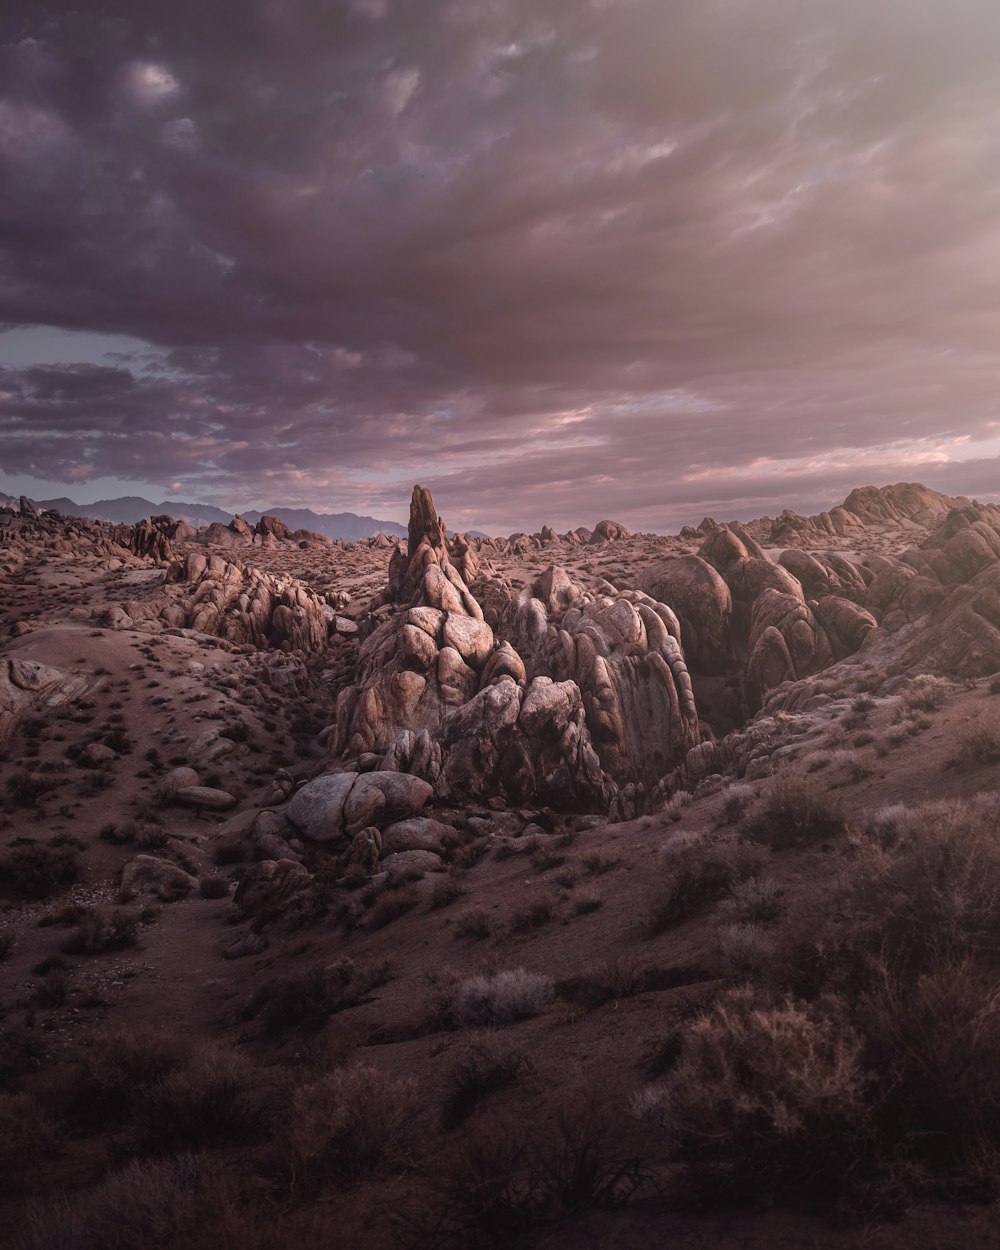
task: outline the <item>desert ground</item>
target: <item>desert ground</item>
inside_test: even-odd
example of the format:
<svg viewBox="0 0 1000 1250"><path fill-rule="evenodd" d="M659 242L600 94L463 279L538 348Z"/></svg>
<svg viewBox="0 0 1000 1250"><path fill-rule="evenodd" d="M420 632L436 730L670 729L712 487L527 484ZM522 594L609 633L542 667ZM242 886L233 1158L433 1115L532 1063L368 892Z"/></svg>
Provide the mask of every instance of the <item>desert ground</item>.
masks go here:
<svg viewBox="0 0 1000 1250"><path fill-rule="evenodd" d="M0 1236L18 1249L388 1247L938 1247L1000 1243L1000 507L902 484L858 489L829 513L699 525L672 536L633 534L608 519L589 529L483 539L449 533L426 490L414 488L408 539L336 543L268 519L197 531L161 516L127 527L20 508L0 511Z"/></svg>

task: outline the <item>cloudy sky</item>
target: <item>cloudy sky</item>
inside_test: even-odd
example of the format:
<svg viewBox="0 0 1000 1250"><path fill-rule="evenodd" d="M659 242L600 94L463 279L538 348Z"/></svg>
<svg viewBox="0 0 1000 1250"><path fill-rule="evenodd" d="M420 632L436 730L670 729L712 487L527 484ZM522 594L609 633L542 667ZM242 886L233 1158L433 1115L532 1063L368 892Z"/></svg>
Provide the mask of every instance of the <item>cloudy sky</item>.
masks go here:
<svg viewBox="0 0 1000 1250"><path fill-rule="evenodd" d="M0 32L0 490L89 500L128 493L201 500L235 508L291 503L402 519L413 481L429 485L449 525L499 531L585 524L609 515L634 528L669 530L700 519L826 508L858 484L913 480L987 499L1000 491L1000 5L994 0L94 0L3 0Z"/></svg>

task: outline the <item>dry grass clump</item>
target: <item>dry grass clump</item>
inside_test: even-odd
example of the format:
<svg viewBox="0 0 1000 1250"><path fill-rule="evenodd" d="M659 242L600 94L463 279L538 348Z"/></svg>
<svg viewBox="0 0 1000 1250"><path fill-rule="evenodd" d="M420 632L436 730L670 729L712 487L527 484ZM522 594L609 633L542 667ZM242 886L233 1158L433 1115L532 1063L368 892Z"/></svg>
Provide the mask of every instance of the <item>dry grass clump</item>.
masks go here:
<svg viewBox="0 0 1000 1250"><path fill-rule="evenodd" d="M31 1177L45 1159L57 1151L60 1139L57 1127L32 1095L22 1092L0 1092L0 1191L9 1190L18 1191Z"/></svg>
<svg viewBox="0 0 1000 1250"><path fill-rule="evenodd" d="M907 707L918 710L931 711L940 709L953 689L952 683L948 679L930 674L920 674L911 680L904 696Z"/></svg>
<svg viewBox="0 0 1000 1250"><path fill-rule="evenodd" d="M118 910L108 914L95 907L85 907L81 914L76 928L65 941L62 950L72 954L92 954L125 949L136 945L138 938L138 921L136 915Z"/></svg>
<svg viewBox="0 0 1000 1250"><path fill-rule="evenodd" d="M531 1065L522 1052L485 1044L470 1047L450 1069L447 1075L442 1098L441 1121L443 1130L449 1132L457 1128L470 1118L489 1094L508 1087Z"/></svg>
<svg viewBox="0 0 1000 1250"><path fill-rule="evenodd" d="M732 782L722 792L722 803L720 823L727 825L736 824L745 814L756 798L757 791L752 784L745 782Z"/></svg>
<svg viewBox="0 0 1000 1250"><path fill-rule="evenodd" d="M386 962L360 968L348 957L328 965L316 967L299 974L277 980L256 993L244 1013L250 1020L262 1014L265 1032L272 1037L294 1029L318 1031L332 1015L361 1003L370 991L386 983L392 977L392 966Z"/></svg>
<svg viewBox="0 0 1000 1250"><path fill-rule="evenodd" d="M694 916L729 896L733 889L743 882L758 875L763 863L764 852L728 837L688 841L665 848L663 854L666 861L664 877L654 897L647 921L647 928L652 935L656 935Z"/></svg>
<svg viewBox="0 0 1000 1250"><path fill-rule="evenodd" d="M274 1091L264 1072L242 1053L220 1042L203 1044L193 1051L185 1064L172 1070L145 1090L137 1108L147 1149L162 1152L202 1149L229 1142L244 1142L257 1136L277 1114Z"/></svg>
<svg viewBox="0 0 1000 1250"><path fill-rule="evenodd" d="M115 1122L131 1112L146 1090L187 1061L188 1049L178 1037L149 1029L124 1029L99 1035L91 1041L86 1050L71 1102L71 1115L78 1128L93 1130Z"/></svg>
<svg viewBox="0 0 1000 1250"><path fill-rule="evenodd" d="M291 1116L279 1145L297 1183L310 1187L331 1176L347 1183L410 1164L416 1140L412 1132L414 1120L423 1105L417 1081L390 1077L373 1066L359 1065L335 1070L299 1088L294 1095Z"/></svg>
<svg viewBox="0 0 1000 1250"><path fill-rule="evenodd" d="M964 732L960 737L957 755L952 763L965 768L1000 763L1000 726L996 723L980 723Z"/></svg>
<svg viewBox="0 0 1000 1250"><path fill-rule="evenodd" d="M821 785L812 779L789 772L778 775L764 791L746 818L746 831L750 838L778 850L823 841L841 834L845 827L843 812L837 800Z"/></svg>
<svg viewBox="0 0 1000 1250"><path fill-rule="evenodd" d="M744 987L729 991L685 1029L676 1065L666 1082L641 1094L634 1107L642 1117L658 1123L666 1134L671 1156L685 1163L700 1189L733 1197L758 1199L786 1189L816 1193L836 1192L869 1135L871 1112L865 1096L872 1079L864 1068L863 1042L836 1003L820 1007L790 1000L771 1001Z"/></svg>
<svg viewBox="0 0 1000 1250"><path fill-rule="evenodd" d="M519 968L501 970L491 975L482 974L463 981L446 991L444 999L438 1006L438 1016L455 1027L507 1024L536 1015L553 1001L554 995L554 983L551 977Z"/></svg>
<svg viewBox="0 0 1000 1250"><path fill-rule="evenodd" d="M849 842L850 859L821 892L789 900L786 912L769 926L741 921L719 929L719 951L730 972L754 983L726 994L709 1010L676 1032L667 1080L640 1095L641 1111L664 1125L673 1157L689 1164L694 1181L732 1197L747 1198L786 1188L836 1194L864 1210L901 1209L919 1192L1000 1193L1000 991L996 976L996 918L1000 913L1000 851L993 803L948 802L882 807Z"/></svg>
<svg viewBox="0 0 1000 1250"><path fill-rule="evenodd" d="M76 848L69 846L50 847L37 843L30 843L15 848L0 861L0 887L24 898L41 899L50 897L76 880L79 874L79 858Z"/></svg>
<svg viewBox="0 0 1000 1250"><path fill-rule="evenodd" d="M493 921L483 908L476 908L460 915L456 921L453 932L456 939L476 941L486 940L493 934Z"/></svg>
<svg viewBox="0 0 1000 1250"><path fill-rule="evenodd" d="M246 1250L281 1250L289 1244L336 1244L343 1220L329 1217L319 1240L309 1242L303 1219L304 1237L292 1217L276 1226L271 1205L261 1198L259 1187L210 1154L185 1153L166 1159L132 1161L112 1172L93 1191L29 1204L20 1234L10 1243L17 1250L148 1250L152 1247L170 1247L179 1250L202 1250L206 1247L231 1246Z"/></svg>
<svg viewBox="0 0 1000 1250"><path fill-rule="evenodd" d="M500 1115L478 1117L468 1132L437 1160L429 1175L429 1189L415 1221L416 1239L411 1243L457 1250L469 1247L515 1245L533 1228L559 1217L591 1209L614 1208L626 1204L646 1177L638 1159L620 1144L620 1116L585 1095L568 1101L546 1129L534 1131L531 1127Z"/></svg>
<svg viewBox="0 0 1000 1250"><path fill-rule="evenodd" d="M419 904L420 898L416 891L405 885L399 888L395 888L384 891L366 914L365 919L365 927L369 930L377 930L383 928L411 910Z"/></svg>

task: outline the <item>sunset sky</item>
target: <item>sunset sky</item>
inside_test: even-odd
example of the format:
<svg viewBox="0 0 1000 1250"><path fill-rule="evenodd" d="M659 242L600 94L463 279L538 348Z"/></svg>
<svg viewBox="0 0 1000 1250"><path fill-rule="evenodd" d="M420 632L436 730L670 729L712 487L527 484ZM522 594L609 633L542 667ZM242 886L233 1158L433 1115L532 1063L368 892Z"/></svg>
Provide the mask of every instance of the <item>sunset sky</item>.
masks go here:
<svg viewBox="0 0 1000 1250"><path fill-rule="evenodd" d="M830 507L855 486L917 479L946 492L1000 498L1000 4L995 0L158 0L3 0L0 24L0 491L86 500L135 493L246 508L285 504L403 519L413 482L428 485L450 526L500 532L617 519L632 528L668 531L698 520Z"/></svg>

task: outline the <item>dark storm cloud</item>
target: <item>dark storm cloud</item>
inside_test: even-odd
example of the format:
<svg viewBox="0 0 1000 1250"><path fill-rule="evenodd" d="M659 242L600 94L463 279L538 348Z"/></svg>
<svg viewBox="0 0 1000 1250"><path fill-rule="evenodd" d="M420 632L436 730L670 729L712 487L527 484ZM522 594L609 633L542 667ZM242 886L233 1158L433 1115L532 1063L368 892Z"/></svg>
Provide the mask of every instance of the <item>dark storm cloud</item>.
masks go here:
<svg viewBox="0 0 1000 1250"><path fill-rule="evenodd" d="M644 527L672 527L712 509L720 515L828 505L859 482L913 477L987 495L999 489L994 352L1000 326L999 8L990 0L843 0L835 5L797 0L352 0L217 0L210 4L107 0L97 10L8 0L0 27L0 323L128 334L150 343L150 353L101 366L8 370L0 378L1 468L71 482L107 474L171 484L236 505L295 502L398 513L413 480L427 480L448 520L501 529L593 522L598 511Z"/></svg>

